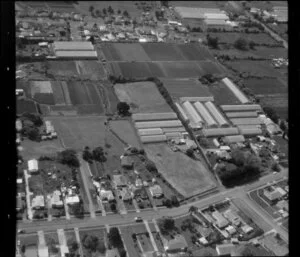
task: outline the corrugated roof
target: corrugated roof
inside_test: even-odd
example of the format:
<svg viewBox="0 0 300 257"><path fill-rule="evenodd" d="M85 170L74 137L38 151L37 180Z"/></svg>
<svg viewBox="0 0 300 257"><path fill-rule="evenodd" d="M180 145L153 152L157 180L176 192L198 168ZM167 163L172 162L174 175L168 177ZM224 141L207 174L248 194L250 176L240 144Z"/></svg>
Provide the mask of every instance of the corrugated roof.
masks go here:
<svg viewBox="0 0 300 257"><path fill-rule="evenodd" d="M262 120L261 122L258 118L234 118L229 120L235 125L257 125L262 124Z"/></svg>
<svg viewBox="0 0 300 257"><path fill-rule="evenodd" d="M222 105L220 106L222 110L226 112L229 111L261 111L262 109L260 105L254 104L248 104L244 105Z"/></svg>
<svg viewBox="0 0 300 257"><path fill-rule="evenodd" d="M242 104L248 103L249 101L246 97L238 88L232 81L227 78L225 78L222 80L223 82L232 92L239 100Z"/></svg>
<svg viewBox="0 0 300 257"><path fill-rule="evenodd" d="M186 7L175 7L175 11L177 11L182 18L189 18L204 19L204 14L207 13L221 13L221 10L217 8L204 8Z"/></svg>
<svg viewBox="0 0 300 257"><path fill-rule="evenodd" d="M138 132L140 136L153 135L161 135L163 134L163 130L160 128L151 128L149 129L138 129Z"/></svg>
<svg viewBox="0 0 300 257"><path fill-rule="evenodd" d="M175 112L166 112L164 113L136 113L132 115L132 119L136 121L145 121L150 120L148 121L155 120L170 120L177 119L177 116Z"/></svg>
<svg viewBox="0 0 300 257"><path fill-rule="evenodd" d="M82 57L97 58L97 52L95 51L68 51L62 50L64 51L56 51L55 54L58 57Z"/></svg>
<svg viewBox="0 0 300 257"><path fill-rule="evenodd" d="M183 102L187 101L194 102L198 101L201 102L214 101L214 97L212 96L204 96L202 97L180 97L180 101Z"/></svg>
<svg viewBox="0 0 300 257"><path fill-rule="evenodd" d="M225 20L221 19L205 19L204 21L206 25L219 25L224 26L228 25L228 26L230 25L226 23Z"/></svg>
<svg viewBox="0 0 300 257"><path fill-rule="evenodd" d="M79 50L83 51L88 50L94 50L94 47L90 41L55 41L53 44L55 50L67 50L65 51L72 50Z"/></svg>
<svg viewBox="0 0 300 257"><path fill-rule="evenodd" d="M182 126L182 124L180 120L167 120L165 121L161 121L137 122L135 124L136 128L156 128L173 127L177 127Z"/></svg>
<svg viewBox="0 0 300 257"><path fill-rule="evenodd" d="M192 104L188 101L187 101L182 104L185 109L187 116L191 118L189 119L194 122L196 124L202 123L203 121L199 114L197 112L194 108Z"/></svg>
<svg viewBox="0 0 300 257"><path fill-rule="evenodd" d="M239 126L239 130L242 135L258 135L262 134L262 130L259 128L240 128Z"/></svg>
<svg viewBox="0 0 300 257"><path fill-rule="evenodd" d="M179 103L175 103L176 106L182 117L185 121L188 121L189 119L185 112Z"/></svg>
<svg viewBox="0 0 300 257"><path fill-rule="evenodd" d="M168 128L164 128L162 129L163 133L174 132L186 132L185 128L183 127L172 127Z"/></svg>
<svg viewBox="0 0 300 257"><path fill-rule="evenodd" d="M140 137L142 142L145 143L151 143L158 142L162 142L167 140L167 137L164 135L153 135L151 136L142 136Z"/></svg>
<svg viewBox="0 0 300 257"><path fill-rule="evenodd" d="M237 128L233 127L228 127L230 128L215 128L203 129L203 134L207 137L218 136L235 135L239 134L239 132Z"/></svg>
<svg viewBox="0 0 300 257"><path fill-rule="evenodd" d="M225 136L223 139L224 142L227 143L233 143L244 142L245 140L244 136L242 135L234 135L230 136Z"/></svg>
<svg viewBox="0 0 300 257"><path fill-rule="evenodd" d="M205 105L206 109L207 108L214 118L218 123L221 127L222 126L228 125L228 123L223 116L218 110L215 105L211 102L206 102Z"/></svg>
<svg viewBox="0 0 300 257"><path fill-rule="evenodd" d="M229 18L226 14L222 13L205 13L204 16L206 19L219 20L219 19L222 20L228 20Z"/></svg>
<svg viewBox="0 0 300 257"><path fill-rule="evenodd" d="M229 118L235 118L250 117L258 117L258 115L257 111L252 111L248 112L228 112L224 114Z"/></svg>
<svg viewBox="0 0 300 257"><path fill-rule="evenodd" d="M208 126L216 126L217 124L217 123L206 109L202 103L200 102L195 102L194 105L196 109L199 113L203 119L204 119Z"/></svg>

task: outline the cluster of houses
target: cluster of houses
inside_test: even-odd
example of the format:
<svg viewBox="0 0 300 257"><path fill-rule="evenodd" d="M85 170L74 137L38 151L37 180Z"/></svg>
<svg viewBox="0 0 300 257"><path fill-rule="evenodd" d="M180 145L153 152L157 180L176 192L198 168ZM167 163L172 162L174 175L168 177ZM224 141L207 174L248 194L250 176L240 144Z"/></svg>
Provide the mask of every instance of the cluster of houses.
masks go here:
<svg viewBox="0 0 300 257"><path fill-rule="evenodd" d="M271 11L264 10L257 8L254 7L250 9L250 13L259 15L261 17L265 20L272 18L278 23L287 23L288 19L288 7L286 6L274 6Z"/></svg>
<svg viewBox="0 0 300 257"><path fill-rule="evenodd" d="M275 68L279 68L283 66L288 66L288 59L282 58L275 58L273 59L272 60L272 64Z"/></svg>
<svg viewBox="0 0 300 257"><path fill-rule="evenodd" d="M288 196L289 188L287 184L284 189L281 187L277 186L273 186L265 188L263 192L264 196L270 201L270 203L277 206L279 210L278 213L284 218L288 217L289 215L289 211Z"/></svg>
<svg viewBox="0 0 300 257"><path fill-rule="evenodd" d="M51 122L51 121L46 120L45 123L45 128L44 133L45 134L41 135L41 140L49 140L57 138L57 133L54 128L54 127Z"/></svg>

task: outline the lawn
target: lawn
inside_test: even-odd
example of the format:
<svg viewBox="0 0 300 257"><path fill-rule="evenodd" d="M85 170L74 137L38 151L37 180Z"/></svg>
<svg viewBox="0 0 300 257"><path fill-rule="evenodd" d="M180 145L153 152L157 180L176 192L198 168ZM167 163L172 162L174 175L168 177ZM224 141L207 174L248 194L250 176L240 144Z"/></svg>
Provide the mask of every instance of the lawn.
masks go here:
<svg viewBox="0 0 300 257"><path fill-rule="evenodd" d="M205 74L206 72L195 62L178 61L174 62L160 62L159 64L162 69L166 75L165 76L165 77L176 78L197 78Z"/></svg>
<svg viewBox="0 0 300 257"><path fill-rule="evenodd" d="M21 246L24 245L27 247L32 246L37 246L39 242L38 243L38 238L37 234L32 234L30 235L18 235L17 237L20 241Z"/></svg>
<svg viewBox="0 0 300 257"><path fill-rule="evenodd" d="M81 242L83 250L83 255L87 257L91 257L94 256L93 253L89 252L88 249L85 248L83 244L83 238L86 236L84 235L94 236L98 238L98 240L103 242L104 244L107 236L107 233L105 229L101 229L87 230L80 229L79 232Z"/></svg>
<svg viewBox="0 0 300 257"><path fill-rule="evenodd" d="M59 244L58 234L56 233L45 233L45 241L48 247L49 253L50 255L54 255L56 254L60 255L60 251Z"/></svg>
<svg viewBox="0 0 300 257"><path fill-rule="evenodd" d="M197 44L178 44L177 47L186 60L194 61L199 60L210 60L214 59L212 55L210 53L208 49L202 46L200 46Z"/></svg>
<svg viewBox="0 0 300 257"><path fill-rule="evenodd" d="M277 78L266 78L262 79L250 78L244 81L245 86L249 88L254 94L259 95L278 94L285 93L285 95L288 91L287 87Z"/></svg>
<svg viewBox="0 0 300 257"><path fill-rule="evenodd" d="M72 245L75 241L77 244L76 236L74 230L66 230L64 231L67 243L67 245L71 253ZM79 252L79 249L73 253L78 254L79 254L80 250Z"/></svg>
<svg viewBox="0 0 300 257"><path fill-rule="evenodd" d="M181 53L179 49L178 50L175 44L168 44L154 43L150 43L148 44L142 44L142 46L145 51L152 61L178 61L185 60L184 56Z"/></svg>
<svg viewBox="0 0 300 257"><path fill-rule="evenodd" d="M216 105L236 104L240 104L240 102L238 99L228 87L222 82L218 82L217 84L211 84L208 88L214 97L214 101Z"/></svg>
<svg viewBox="0 0 300 257"><path fill-rule="evenodd" d="M199 81L190 79L177 79L179 80L168 78L170 79L161 79L161 82L162 80L164 86L172 97L176 98L183 97L202 97L211 96L213 95L209 92L209 88L206 86L201 84Z"/></svg>
<svg viewBox="0 0 300 257"><path fill-rule="evenodd" d="M47 141L36 142L26 139L24 139L21 144L23 148L21 152L21 154L24 159L25 160L29 160L34 158L38 158L43 155L51 155L55 154L60 151L64 150L64 148L62 147L59 139L55 139Z"/></svg>
<svg viewBox="0 0 300 257"><path fill-rule="evenodd" d="M146 62L119 62L115 64L118 64L119 68L121 71L122 76L126 78L147 78L152 76L152 74Z"/></svg>
<svg viewBox="0 0 300 257"><path fill-rule="evenodd" d="M165 112L171 112L172 110L166 102L165 100L158 90L155 84L151 82L137 82L135 83L117 84L114 86L115 92L120 101L125 101L131 105L130 111L133 113L142 112L142 113Z"/></svg>
<svg viewBox="0 0 300 257"><path fill-rule="evenodd" d="M127 43L122 44L122 43L111 44L111 46L116 49L112 51L115 52L117 52L121 58L122 61L150 61L150 59L146 52L145 51L142 46L142 44L136 43Z"/></svg>
<svg viewBox="0 0 300 257"><path fill-rule="evenodd" d="M190 197L194 195L202 193L216 186L215 182L211 178L210 174L208 174L209 170L199 161L196 161L188 157L180 152L173 152L164 142L159 144L149 144L145 145L145 149L149 158L156 164L159 171L170 184L181 194L186 197Z"/></svg>
<svg viewBox="0 0 300 257"><path fill-rule="evenodd" d="M19 115L26 112L31 113L38 113L38 111L36 103L31 100L19 99L16 102L16 113Z"/></svg>
<svg viewBox="0 0 300 257"><path fill-rule="evenodd" d="M279 147L280 152L284 153L288 159L289 152L289 148L288 150L289 146L288 141L284 139L280 136L274 136L273 138L276 142Z"/></svg>

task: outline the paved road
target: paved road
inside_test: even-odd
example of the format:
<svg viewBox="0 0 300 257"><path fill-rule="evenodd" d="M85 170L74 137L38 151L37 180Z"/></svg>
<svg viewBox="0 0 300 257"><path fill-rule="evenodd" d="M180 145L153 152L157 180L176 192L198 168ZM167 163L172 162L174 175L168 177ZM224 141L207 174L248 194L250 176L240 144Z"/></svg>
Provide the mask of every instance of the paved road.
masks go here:
<svg viewBox="0 0 300 257"><path fill-rule="evenodd" d="M82 219L60 220L54 220L51 222L40 221L24 223L19 221L18 226L21 229L25 229L27 233L35 232L39 230L48 231L55 230L59 228L69 229L74 227L81 228L104 226L108 224L114 226L133 222L136 216L141 216L143 219L148 220L157 219L164 216L171 216L176 217L185 214L191 206L195 206L199 208L203 208L213 203L219 202L227 198L235 199L237 198L249 204L250 200L247 196L247 192L263 185L270 181L282 179L288 175L288 170L285 170L275 175L271 174L261 178L257 181L249 185L238 187L212 195L208 197L180 207L171 209L163 208L159 209L156 211L152 209L143 211L138 214L134 212L123 215L117 214L105 216L97 216L94 218L86 217ZM256 218L262 216L262 210L254 204L251 204L251 207L256 214ZM283 238L287 238L286 233L281 230L283 229L278 229L278 233L282 233ZM270 221L275 229L277 225L274 221Z"/></svg>

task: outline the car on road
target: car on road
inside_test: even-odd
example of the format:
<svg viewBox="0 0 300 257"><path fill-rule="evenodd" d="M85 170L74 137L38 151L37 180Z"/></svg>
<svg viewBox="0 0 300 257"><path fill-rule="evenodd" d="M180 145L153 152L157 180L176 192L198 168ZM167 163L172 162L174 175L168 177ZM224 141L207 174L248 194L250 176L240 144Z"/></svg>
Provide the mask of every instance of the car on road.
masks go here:
<svg viewBox="0 0 300 257"><path fill-rule="evenodd" d="M135 221L138 222L143 222L143 219L140 217L135 217Z"/></svg>
<svg viewBox="0 0 300 257"><path fill-rule="evenodd" d="M24 234L26 232L24 230L20 229L18 229L17 233L20 234Z"/></svg>

